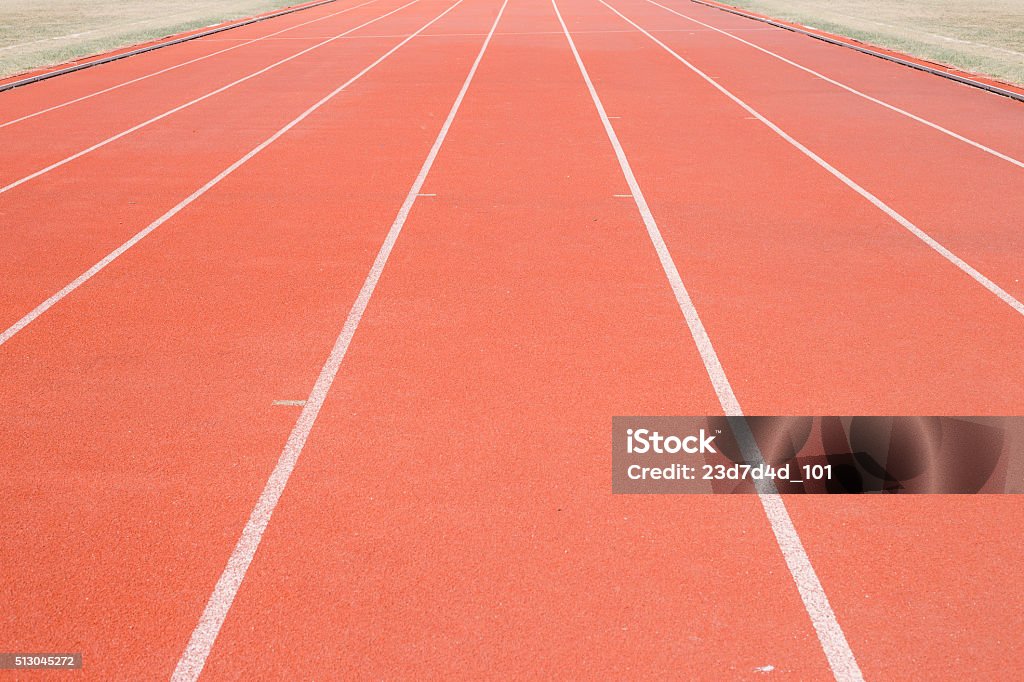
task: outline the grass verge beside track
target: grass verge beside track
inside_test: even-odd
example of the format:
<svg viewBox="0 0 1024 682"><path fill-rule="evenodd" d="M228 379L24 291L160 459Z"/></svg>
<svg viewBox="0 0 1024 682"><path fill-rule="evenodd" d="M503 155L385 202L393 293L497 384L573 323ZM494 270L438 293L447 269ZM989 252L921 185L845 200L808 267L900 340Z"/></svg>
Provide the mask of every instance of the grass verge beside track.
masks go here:
<svg viewBox="0 0 1024 682"><path fill-rule="evenodd" d="M0 5L0 78L165 36L293 5L301 4L303 0L49 0L4 0Z"/></svg>
<svg viewBox="0 0 1024 682"><path fill-rule="evenodd" d="M990 76L1013 83L1024 84L1024 0L977 0L970 2L955 0L723 0L728 4L909 54L967 71Z"/></svg>

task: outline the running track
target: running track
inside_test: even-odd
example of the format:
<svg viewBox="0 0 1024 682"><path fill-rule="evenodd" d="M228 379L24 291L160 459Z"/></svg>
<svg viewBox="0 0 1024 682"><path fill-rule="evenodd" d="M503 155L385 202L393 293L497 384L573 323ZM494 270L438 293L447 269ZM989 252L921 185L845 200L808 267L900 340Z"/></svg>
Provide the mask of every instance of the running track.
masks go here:
<svg viewBox="0 0 1024 682"><path fill-rule="evenodd" d="M1023 401L1024 108L1019 103L683 0L343 0L0 94L0 383L2 648L8 651L83 651L87 678L558 678L1019 679L1024 671L1024 600L1020 588L1022 504L1011 496L881 498L611 497L609 417L624 414L1020 414Z"/></svg>

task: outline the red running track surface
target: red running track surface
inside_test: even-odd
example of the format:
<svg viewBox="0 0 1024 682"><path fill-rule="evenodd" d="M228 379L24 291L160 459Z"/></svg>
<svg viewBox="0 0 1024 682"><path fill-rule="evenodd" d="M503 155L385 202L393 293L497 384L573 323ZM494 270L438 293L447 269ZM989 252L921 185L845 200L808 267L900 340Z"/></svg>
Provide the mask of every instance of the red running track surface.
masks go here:
<svg viewBox="0 0 1024 682"><path fill-rule="evenodd" d="M572 678L1019 679L1024 651L1019 499L1006 497L786 498L784 521L758 497L612 497L608 462L610 416L639 414L1020 414L1024 399L1020 213L1024 212L1024 104L682 0L418 0L341 1L4 92L0 101L0 209L0 387L2 648L9 651L83 651L86 678L284 678L567 677ZM654 247L661 238L708 336L698 340ZM626 163L646 201L633 198ZM786 544L788 518L801 542Z"/></svg>

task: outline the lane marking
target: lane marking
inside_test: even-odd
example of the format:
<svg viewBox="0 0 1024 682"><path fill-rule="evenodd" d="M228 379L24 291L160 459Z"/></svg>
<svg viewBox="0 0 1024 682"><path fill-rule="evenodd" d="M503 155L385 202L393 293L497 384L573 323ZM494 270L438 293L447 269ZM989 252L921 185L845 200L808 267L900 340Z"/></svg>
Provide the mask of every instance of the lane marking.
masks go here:
<svg viewBox="0 0 1024 682"><path fill-rule="evenodd" d="M666 11L712 30L747 45L844 90L911 119L984 152L1008 162L1020 168L1024 168L1024 162L957 133L938 124L930 121L901 108L874 97L864 92L842 83L808 67L802 65L770 50L746 40L729 32L694 18L653 0L646 1Z"/></svg>
<svg viewBox="0 0 1024 682"><path fill-rule="evenodd" d="M420 1L413 0L395 9L300 51L259 70L158 115L89 147L0 188L0 194L7 192L29 181L47 173L150 125L271 70L332 42L346 35L387 17Z"/></svg>
<svg viewBox="0 0 1024 682"><path fill-rule="evenodd" d="M378 1L379 0L368 0L355 6L279 30L273 33L253 39L230 39L234 41L244 40L236 45L174 65L115 85L20 117L0 124L0 129L17 124L24 121L112 91L197 62L213 57L250 44L264 40L301 27L346 13ZM220 40L211 37L208 41Z"/></svg>
<svg viewBox="0 0 1024 682"><path fill-rule="evenodd" d="M907 230L940 255L1020 314L1024 316L1024 304L940 243L901 214L823 159L752 107L673 50L663 42L617 10L604 0L598 0L621 18L641 32L693 72L760 121L779 136Z"/></svg>
<svg viewBox="0 0 1024 682"><path fill-rule="evenodd" d="M274 469L270 476L214 589L187 646L180 659L172 677L173 682L193 681L198 679L231 606L262 539L263 534L308 438L391 253L419 193L449 131L508 3L504 1L435 140L398 213L350 310L334 346L320 373Z"/></svg>
<svg viewBox="0 0 1024 682"><path fill-rule="evenodd" d="M632 191L634 200L715 391L745 457L751 463L763 460L733 390L691 297L684 284L612 125L557 5L557 0L551 0L556 14L625 178ZM844 682L860 682L863 678L853 653L832 609L825 591L812 566L782 499L769 478L758 485L758 496L788 568L796 584L799 593L835 678Z"/></svg>
<svg viewBox="0 0 1024 682"><path fill-rule="evenodd" d="M275 406L304 406L307 401L305 400L274 400L272 404Z"/></svg>
<svg viewBox="0 0 1024 682"><path fill-rule="evenodd" d="M6 343L16 334L52 307L92 278L145 237L195 201L252 158L364 75L419 34L413 33L405 38L368 66L317 102L194 192L136 234L53 295L48 298L6 330L0 334L0 346ZM464 0L459 0L419 30L424 30L452 10Z"/></svg>
<svg viewBox="0 0 1024 682"><path fill-rule="evenodd" d="M538 36L543 35L562 36L560 31L505 31L495 34L501 36ZM479 32L450 32L427 34L420 37L483 37L487 33ZM628 29L608 29L604 30L586 30L576 31L575 35L586 34L626 34L635 32ZM359 36L351 36L347 39L363 39L403 37L408 34L368 34ZM651 29L657 33L685 33L692 35L701 29ZM738 28L732 30L745 31L774 31L772 27L760 27L756 28ZM240 38L207 38L209 42L215 41L222 42L244 40ZM317 37L281 38L277 40L312 40L321 38L322 36Z"/></svg>
<svg viewBox="0 0 1024 682"><path fill-rule="evenodd" d="M416 196L423 197L435 197L438 195L435 193L420 193Z"/></svg>

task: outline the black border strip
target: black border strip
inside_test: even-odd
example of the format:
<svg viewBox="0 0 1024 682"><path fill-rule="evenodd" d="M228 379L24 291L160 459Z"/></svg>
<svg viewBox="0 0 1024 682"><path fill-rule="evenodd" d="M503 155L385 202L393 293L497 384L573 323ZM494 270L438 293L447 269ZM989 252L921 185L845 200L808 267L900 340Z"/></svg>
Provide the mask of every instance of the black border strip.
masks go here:
<svg viewBox="0 0 1024 682"><path fill-rule="evenodd" d="M321 1L291 7L274 13L257 16L234 23L209 30L107 57L41 74L9 83L0 85L0 93L22 86L122 59L230 30L270 19L336 2L338 0L319 0Z"/></svg>
<svg viewBox="0 0 1024 682"><path fill-rule="evenodd" d="M1024 102L1024 94L1019 93L925 65L883 53L843 41L835 39L766 18L745 12L739 9L715 4L698 0L689 0L694 3L772 25L779 28L808 36L815 39L854 50L872 56L893 62L980 89L1018 101Z"/></svg>

